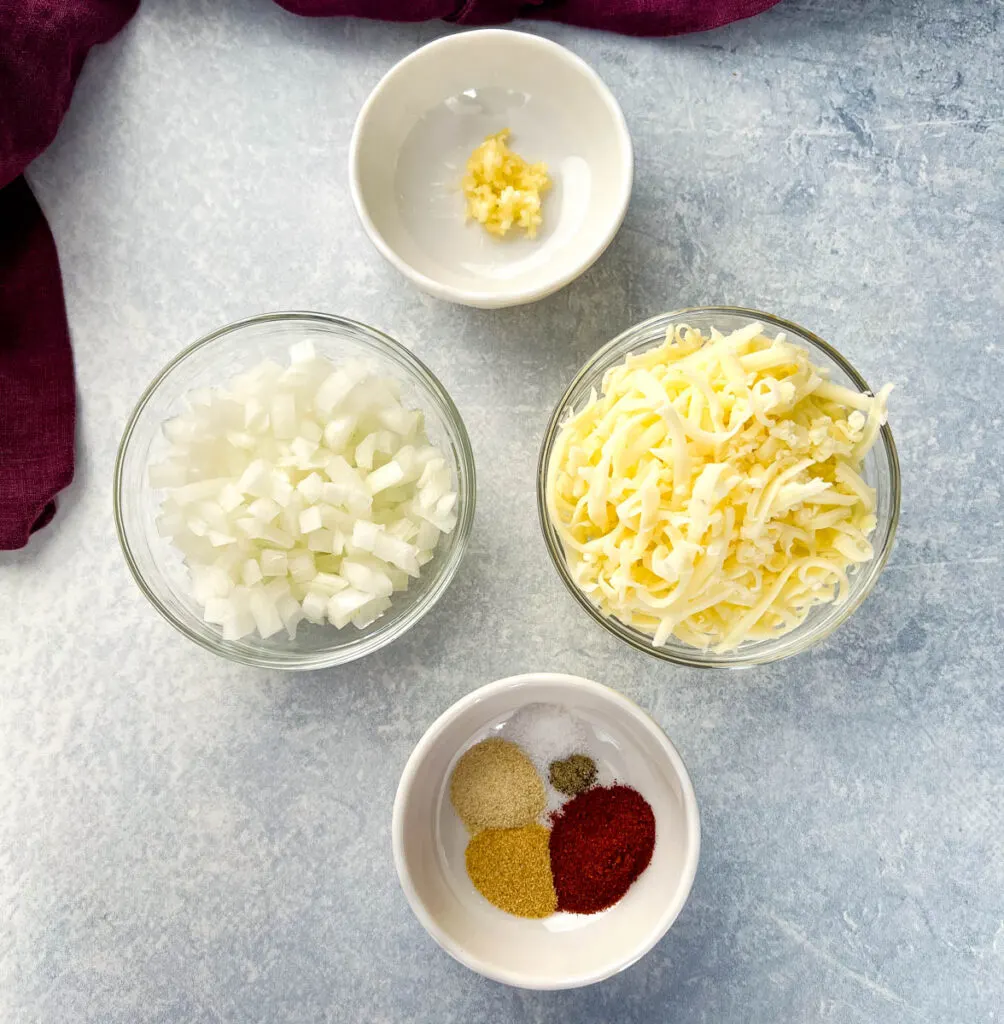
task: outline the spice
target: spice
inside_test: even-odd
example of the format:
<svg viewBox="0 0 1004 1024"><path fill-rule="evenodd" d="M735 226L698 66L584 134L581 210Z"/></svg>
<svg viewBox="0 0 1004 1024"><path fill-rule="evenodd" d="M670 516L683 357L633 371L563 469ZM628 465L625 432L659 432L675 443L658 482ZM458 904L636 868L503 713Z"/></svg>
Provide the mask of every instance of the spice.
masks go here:
<svg viewBox="0 0 1004 1024"><path fill-rule="evenodd" d="M541 779L529 758L513 743L494 737L474 745L461 756L453 772L450 791L452 805L470 832L475 833L483 828L510 829L533 822L545 807L545 793Z"/></svg>
<svg viewBox="0 0 1004 1024"><path fill-rule="evenodd" d="M580 754L574 754L566 759L552 762L550 766L549 777L552 786L565 795L574 796L589 788L596 781L597 769L594 761L586 755Z"/></svg>
<svg viewBox="0 0 1004 1024"><path fill-rule="evenodd" d="M560 706L542 703L534 703L523 706L505 724L501 733L504 738L519 745L528 755L545 778L548 774L548 766L554 761L566 758L573 754L588 750L588 736L580 720Z"/></svg>
<svg viewBox="0 0 1004 1024"><path fill-rule="evenodd" d="M582 914L596 913L616 903L650 863L655 843L655 818L651 807L637 791L624 785L589 788L566 803L562 809L551 815L550 856L558 910Z"/></svg>
<svg viewBox="0 0 1004 1024"><path fill-rule="evenodd" d="M508 913L527 918L543 918L555 912L557 899L551 873L548 830L537 823L509 829L487 829L476 834L468 844L465 857L468 874L475 887L491 904Z"/></svg>

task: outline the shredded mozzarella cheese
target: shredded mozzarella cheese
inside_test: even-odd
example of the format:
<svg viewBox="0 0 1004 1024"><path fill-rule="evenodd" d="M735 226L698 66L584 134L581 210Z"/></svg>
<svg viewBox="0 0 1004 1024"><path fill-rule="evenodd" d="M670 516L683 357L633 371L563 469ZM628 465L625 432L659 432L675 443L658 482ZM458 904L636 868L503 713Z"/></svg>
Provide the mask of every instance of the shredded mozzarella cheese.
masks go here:
<svg viewBox="0 0 1004 1024"><path fill-rule="evenodd" d="M601 611L665 644L671 636L694 647L729 650L744 642L777 637L796 628L816 605L847 600L849 569L875 555L869 539L876 526L875 491L862 477L862 463L887 418L888 384L875 395L860 394L826 379L827 370L813 365L809 352L784 338L768 338L758 322L724 336L712 329L710 338L685 325L668 332L666 342L607 371L601 392L561 427L548 465L547 500L550 519L561 541L573 580Z"/></svg>

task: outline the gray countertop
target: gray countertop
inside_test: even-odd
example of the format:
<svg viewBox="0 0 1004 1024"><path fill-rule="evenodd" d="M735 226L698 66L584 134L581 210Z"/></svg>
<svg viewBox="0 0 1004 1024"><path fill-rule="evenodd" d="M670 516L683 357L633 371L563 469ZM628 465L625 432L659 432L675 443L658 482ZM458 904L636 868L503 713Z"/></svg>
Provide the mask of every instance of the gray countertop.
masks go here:
<svg viewBox="0 0 1004 1024"><path fill-rule="evenodd" d="M1002 7L998 0L787 0L760 18L701 36L647 41L534 24L590 61L621 102L636 143L637 182L625 225L605 257L579 281L539 305L487 314L424 298L378 258L354 217L345 177L348 136L361 101L391 63L449 28L296 19L265 0L148 0L123 35L91 54L57 142L28 171L59 245L80 382L79 468L56 519L25 551L0 557L0 1018L7 1024L262 1021L758 1022L979 1023L1004 1019L1004 696L1002 692L1002 358L1004 354ZM697 303L749 304L796 319L838 345L872 382L896 381L891 414L905 478L897 548L874 593L852 620L812 653L768 668L723 675L671 668L619 646L576 607L549 565L535 519L535 458L547 415L576 368L605 340L649 314ZM111 514L111 473L119 435L134 401L159 367L200 333L244 315L286 307L346 313L411 341L453 394L471 431L481 480L472 548L449 594L417 628L388 650L340 670L291 677L232 666L189 644L158 617L133 584L118 550ZM593 989L551 994L511 990L469 973L437 948L409 911L393 869L388 823L398 776L411 749L435 715L478 684L531 668L575 672L619 687L655 714L690 766L704 820L699 878L676 926L644 961Z"/></svg>

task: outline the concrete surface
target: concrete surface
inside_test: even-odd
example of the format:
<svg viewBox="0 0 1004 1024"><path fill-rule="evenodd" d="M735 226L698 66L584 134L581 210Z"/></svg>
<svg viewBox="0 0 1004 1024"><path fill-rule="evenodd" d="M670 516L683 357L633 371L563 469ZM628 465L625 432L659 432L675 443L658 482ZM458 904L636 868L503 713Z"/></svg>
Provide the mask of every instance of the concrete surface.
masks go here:
<svg viewBox="0 0 1004 1024"><path fill-rule="evenodd" d="M1002 7L998 0L787 0L759 19L688 39L641 40L531 25L591 61L623 104L636 143L637 185L625 225L609 252L582 280L537 306L492 314L452 307L420 296L373 252L353 216L345 172L349 129L367 92L394 61L449 27L299 20L264 0L147 0L127 31L91 56L57 142L29 171L60 248L81 391L79 474L56 519L24 552L0 557L0 1017L6 1024L258 1021L456 1022L966 1024L1001 1020L1004 972L1004 699L1002 695L1002 215ZM872 382L896 381L891 417L904 468L903 518L893 559L864 609L812 655L731 676L672 669L623 648L592 625L559 585L538 534L533 489L537 445L551 407L581 361L623 327L664 309L711 302L751 304L798 320L838 345ZM411 341L454 394L472 434L480 471L480 505L472 550L450 593L419 627L389 650L342 670L295 678L232 667L182 640L147 604L127 574L112 527L111 476L118 437L132 405L157 368L200 333L240 316L277 308L319 308L363 319ZM409 911L392 868L388 821L398 774L417 739L439 711L482 682L531 668L576 672L617 686L655 713L690 765L703 814L704 846L698 881L677 926L644 961L597 988L551 995L512 991L467 972L435 947Z"/></svg>

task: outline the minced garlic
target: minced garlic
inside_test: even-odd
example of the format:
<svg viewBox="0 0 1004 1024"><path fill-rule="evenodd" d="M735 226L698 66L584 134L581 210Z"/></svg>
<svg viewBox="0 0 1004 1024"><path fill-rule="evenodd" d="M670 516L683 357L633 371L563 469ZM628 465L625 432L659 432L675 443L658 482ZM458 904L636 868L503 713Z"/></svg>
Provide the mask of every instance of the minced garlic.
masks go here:
<svg viewBox="0 0 1004 1024"><path fill-rule="evenodd" d="M541 223L541 194L551 186L545 163L529 164L520 156L510 151L505 142L511 130L505 129L494 135L489 135L474 151L468 160L462 185L466 201L466 216L477 221L491 234L502 237L513 227L522 228L529 238L534 238Z"/></svg>

